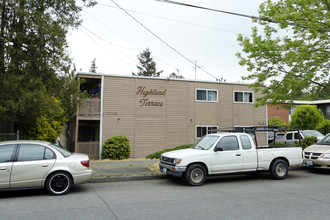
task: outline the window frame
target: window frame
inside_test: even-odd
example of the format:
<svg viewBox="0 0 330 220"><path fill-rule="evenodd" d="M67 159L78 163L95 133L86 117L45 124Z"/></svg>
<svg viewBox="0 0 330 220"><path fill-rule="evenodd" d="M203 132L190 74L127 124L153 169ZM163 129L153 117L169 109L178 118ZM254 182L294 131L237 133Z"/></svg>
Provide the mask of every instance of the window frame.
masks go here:
<svg viewBox="0 0 330 220"><path fill-rule="evenodd" d="M196 102L210 102L217 103L218 101L218 90L216 89L208 89L196 88L195 93L195 98ZM206 93L206 100L198 100L197 96L198 98L197 93L199 91L205 91ZM216 99L215 101L209 100L208 99L208 94L211 90L211 92L216 92Z"/></svg>
<svg viewBox="0 0 330 220"><path fill-rule="evenodd" d="M48 160L52 160L57 159L56 153L50 148L43 145L38 144L34 143L22 143L18 145L15 161L18 162L22 162L37 161ZM28 158L24 160L23 160L20 158L19 158L21 151L22 147L26 146L28 145L33 146L37 146L41 148L43 148L43 155L41 159L32 158ZM54 157L55 158L45 158L46 152L47 149L51 151L53 153Z"/></svg>
<svg viewBox="0 0 330 220"><path fill-rule="evenodd" d="M252 91L248 91L234 90L233 93L233 101L234 103L245 104L254 104L254 92ZM250 93L252 96L252 102L245 102L244 99L244 94L246 93ZM243 93L243 100L242 102L238 101L235 100L235 93Z"/></svg>
<svg viewBox="0 0 330 220"><path fill-rule="evenodd" d="M209 128L215 128L215 126L217 130L219 127L220 126L214 125L196 125L195 132L195 137L196 139L200 139L206 135L208 134L212 134L213 133L209 133ZM206 134L204 136L198 137L198 130L196 129L200 128L204 128L205 126L206 130Z"/></svg>

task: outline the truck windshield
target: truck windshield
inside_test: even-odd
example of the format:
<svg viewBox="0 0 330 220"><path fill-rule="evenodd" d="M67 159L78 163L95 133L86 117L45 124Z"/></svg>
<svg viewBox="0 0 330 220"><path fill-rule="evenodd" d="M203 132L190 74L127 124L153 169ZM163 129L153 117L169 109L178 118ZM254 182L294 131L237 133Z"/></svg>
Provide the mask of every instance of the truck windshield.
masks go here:
<svg viewBox="0 0 330 220"><path fill-rule="evenodd" d="M207 135L205 136L191 148L194 149L199 149L206 150L212 147L217 140L218 140L219 136L209 135Z"/></svg>

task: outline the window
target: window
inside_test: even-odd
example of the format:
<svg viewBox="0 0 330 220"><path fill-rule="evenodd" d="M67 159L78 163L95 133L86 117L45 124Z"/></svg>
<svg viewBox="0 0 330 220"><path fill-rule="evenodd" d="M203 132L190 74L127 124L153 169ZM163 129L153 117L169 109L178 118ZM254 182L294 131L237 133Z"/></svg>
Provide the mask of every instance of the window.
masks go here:
<svg viewBox="0 0 330 220"><path fill-rule="evenodd" d="M200 138L206 135L206 134L217 133L218 126L197 126L196 133L196 138Z"/></svg>
<svg viewBox="0 0 330 220"><path fill-rule="evenodd" d="M216 90L197 89L196 92L196 100L199 101L213 102L217 102L218 100L218 91Z"/></svg>
<svg viewBox="0 0 330 220"><path fill-rule="evenodd" d="M241 137L240 135L241 145L242 143L242 148L245 150L251 149L251 144L249 139L248 136L242 135Z"/></svg>
<svg viewBox="0 0 330 220"><path fill-rule="evenodd" d="M0 163L10 162L12 157L12 155L16 145L5 145L0 147Z"/></svg>
<svg viewBox="0 0 330 220"><path fill-rule="evenodd" d="M239 150L238 140L237 140L236 136L225 136L227 137L223 137L218 143L216 147L218 148L222 148L223 150L224 151Z"/></svg>
<svg viewBox="0 0 330 220"><path fill-rule="evenodd" d="M31 161L38 160L51 159L55 159L56 157L55 153L51 150L45 147L40 145L30 144L23 144L19 146L21 147L20 148L18 156L18 161Z"/></svg>
<svg viewBox="0 0 330 220"><path fill-rule="evenodd" d="M292 140L293 136L293 134L292 133L288 133L286 137L287 140Z"/></svg>
<svg viewBox="0 0 330 220"><path fill-rule="evenodd" d="M237 103L253 103L253 92L237 91L235 91L234 94L234 102Z"/></svg>

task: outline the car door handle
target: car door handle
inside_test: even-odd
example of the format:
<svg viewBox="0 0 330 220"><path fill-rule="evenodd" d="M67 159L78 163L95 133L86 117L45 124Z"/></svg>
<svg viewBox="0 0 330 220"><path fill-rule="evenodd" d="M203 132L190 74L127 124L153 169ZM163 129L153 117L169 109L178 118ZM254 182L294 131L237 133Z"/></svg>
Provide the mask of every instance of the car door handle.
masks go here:
<svg viewBox="0 0 330 220"><path fill-rule="evenodd" d="M239 153L237 153L236 156L241 156L241 154Z"/></svg>
<svg viewBox="0 0 330 220"><path fill-rule="evenodd" d="M5 167L0 167L0 170L7 170L7 168Z"/></svg>
<svg viewBox="0 0 330 220"><path fill-rule="evenodd" d="M50 165L46 164L43 164L42 167L48 167Z"/></svg>

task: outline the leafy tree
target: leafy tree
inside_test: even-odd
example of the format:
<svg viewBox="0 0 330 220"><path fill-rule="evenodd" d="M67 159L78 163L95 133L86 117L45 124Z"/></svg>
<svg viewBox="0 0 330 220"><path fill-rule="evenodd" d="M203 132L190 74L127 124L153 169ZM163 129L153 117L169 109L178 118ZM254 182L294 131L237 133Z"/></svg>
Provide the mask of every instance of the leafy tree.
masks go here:
<svg viewBox="0 0 330 220"><path fill-rule="evenodd" d="M96 57L91 63L91 68L90 66L89 72L94 73L96 73L96 69L98 68L96 65Z"/></svg>
<svg viewBox="0 0 330 220"><path fill-rule="evenodd" d="M301 128L299 129L306 130L314 130L318 124L324 121L324 117L322 111L319 109L314 105L301 105L296 107L292 115L291 114L290 126L297 126Z"/></svg>
<svg viewBox="0 0 330 220"><path fill-rule="evenodd" d="M184 77L178 73L177 75L174 71L173 74L172 72L169 76L169 78L175 78L184 79Z"/></svg>
<svg viewBox="0 0 330 220"><path fill-rule="evenodd" d="M330 80L329 76L330 58L330 5L329 0L281 0L273 2L269 0L259 6L259 18L254 21L263 26L263 34L260 34L257 27L253 27L251 38L245 37L239 35L237 40L242 47L243 53L237 53L240 65L245 66L251 74L242 78L246 80L256 80L252 85L256 91L261 90L264 96L257 99L257 105L284 103L285 100L293 100L301 97L315 99L326 99L330 98ZM269 85L265 86L266 80Z"/></svg>
<svg viewBox="0 0 330 220"><path fill-rule="evenodd" d="M316 130L325 135L329 133L330 131L330 120L325 119L323 122L319 123L315 129Z"/></svg>
<svg viewBox="0 0 330 220"><path fill-rule="evenodd" d="M66 1L62 0L54 1L27 1L23 0L17 1L1 0L0 6L0 107L1 121L12 122L15 129L19 129L22 136L27 139L36 138L46 140L54 139L53 136L58 134L59 127L61 127L73 116L77 106L83 97L78 90L78 83L71 68L72 64L67 52L68 45L66 39L66 35L71 28L76 28L80 23L79 14L84 6L91 6L95 4L94 0L82 0L83 5L79 6L75 1ZM49 131L54 130L44 138L42 134L47 126Z"/></svg>
<svg viewBox="0 0 330 220"><path fill-rule="evenodd" d="M273 117L268 119L268 126L282 126L280 127L284 126L287 126L284 120L282 120L277 116Z"/></svg>
<svg viewBox="0 0 330 220"><path fill-rule="evenodd" d="M138 70L138 74L132 73L132 75L144 76L153 77L159 77L160 75L163 71L159 71L157 72L156 68L156 64L151 56L151 51L150 53L149 48L148 48L142 52L138 55L138 59L141 66L137 66Z"/></svg>

